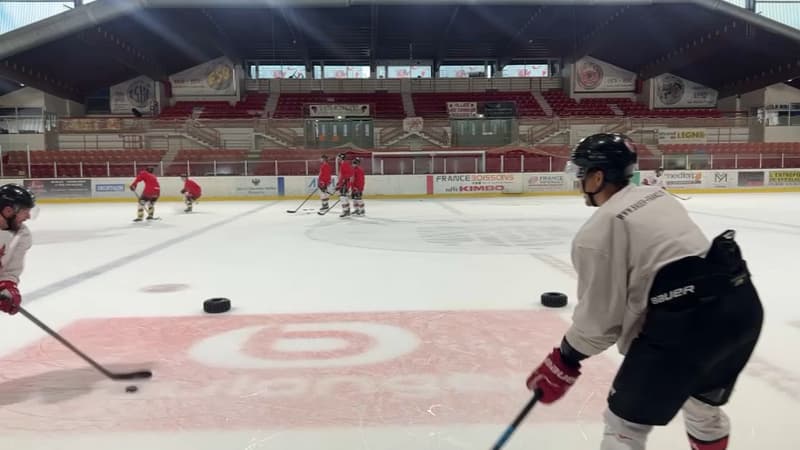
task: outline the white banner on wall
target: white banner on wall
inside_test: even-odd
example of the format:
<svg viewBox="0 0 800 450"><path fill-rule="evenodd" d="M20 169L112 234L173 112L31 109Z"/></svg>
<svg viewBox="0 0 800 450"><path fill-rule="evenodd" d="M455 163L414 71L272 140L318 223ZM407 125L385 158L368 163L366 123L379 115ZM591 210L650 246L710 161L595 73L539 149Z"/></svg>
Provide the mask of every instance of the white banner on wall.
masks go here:
<svg viewBox="0 0 800 450"><path fill-rule="evenodd" d="M477 102L447 102L448 113L450 117L457 118L468 118L477 116Z"/></svg>
<svg viewBox="0 0 800 450"><path fill-rule="evenodd" d="M252 177L236 177L232 195L237 196L273 196L278 195L278 177L272 176L256 176Z"/></svg>
<svg viewBox="0 0 800 450"><path fill-rule="evenodd" d="M173 96L232 96L237 94L237 84L235 67L233 63L224 56L207 62L170 76Z"/></svg>
<svg viewBox="0 0 800 450"><path fill-rule="evenodd" d="M718 92L715 90L702 85L671 74L663 74L653 78L653 108L709 108L716 107L717 103Z"/></svg>
<svg viewBox="0 0 800 450"><path fill-rule="evenodd" d="M345 117L370 117L370 106L367 104L313 104L309 106L309 115L312 117L336 117L340 116Z"/></svg>
<svg viewBox="0 0 800 450"><path fill-rule="evenodd" d="M573 90L577 93L610 92L634 92L636 88L636 76L634 73L591 57L584 57L576 62L573 66Z"/></svg>
<svg viewBox="0 0 800 450"><path fill-rule="evenodd" d="M158 96L158 84L153 80L145 76L140 76L135 78L113 86L110 89L110 110L112 114L131 114L133 107L141 112L147 114L152 112L154 104L157 100Z"/></svg>
<svg viewBox="0 0 800 450"><path fill-rule="evenodd" d="M498 193L518 193L522 192L521 176L518 174L460 174L456 175L428 175L430 180L428 194L455 194Z"/></svg>
<svg viewBox="0 0 800 450"><path fill-rule="evenodd" d="M658 129L658 144L703 144L707 143L707 130L702 128L694 128L680 129L675 128L671 129Z"/></svg>

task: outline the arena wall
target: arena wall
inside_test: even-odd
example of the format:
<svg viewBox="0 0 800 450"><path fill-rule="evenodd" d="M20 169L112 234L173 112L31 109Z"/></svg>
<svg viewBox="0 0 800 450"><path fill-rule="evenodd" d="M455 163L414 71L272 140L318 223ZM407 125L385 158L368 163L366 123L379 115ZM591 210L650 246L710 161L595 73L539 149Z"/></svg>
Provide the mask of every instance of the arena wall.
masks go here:
<svg viewBox="0 0 800 450"><path fill-rule="evenodd" d="M470 197L516 195L578 195L576 180L563 173L538 173L454 174L367 176L365 197L370 198L403 198ZM669 171L665 173L668 188L677 192L690 193L770 192L800 192L800 169L768 170ZM204 200L234 200L303 199L316 189L316 178L311 176L251 176L247 177L201 177L193 178L202 186ZM50 179L7 180L11 182L23 183L32 188L41 202L134 201L134 195L128 188L132 178ZM163 201L180 201L181 180L175 177L164 177L160 179ZM653 172L644 171L635 173L633 180L637 184Z"/></svg>

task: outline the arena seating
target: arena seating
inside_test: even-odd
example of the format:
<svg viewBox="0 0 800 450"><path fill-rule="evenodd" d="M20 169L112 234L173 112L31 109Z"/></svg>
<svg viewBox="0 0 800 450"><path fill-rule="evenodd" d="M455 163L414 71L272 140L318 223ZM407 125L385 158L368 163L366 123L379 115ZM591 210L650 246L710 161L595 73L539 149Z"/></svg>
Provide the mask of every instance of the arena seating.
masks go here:
<svg viewBox="0 0 800 450"><path fill-rule="evenodd" d="M31 176L44 178L51 177L80 177L82 172L84 177L103 177L108 175L120 177L135 176L136 171L146 167L159 165L166 152L159 150L89 150L85 151L31 151ZM27 152L8 152L8 162L4 169L6 175L27 173Z"/></svg>
<svg viewBox="0 0 800 450"><path fill-rule="evenodd" d="M274 116L276 118L301 118L307 116L305 106L309 104L335 103L344 104L369 104L371 109L371 117L379 119L401 119L405 117L404 109L401 95L392 93L281 93Z"/></svg>
<svg viewBox="0 0 800 450"><path fill-rule="evenodd" d="M713 108L686 108L664 109L649 109L646 105L636 102L629 98L584 98L580 102L570 97L561 90L551 90L543 92L543 95L557 116L614 116L615 112L610 105L616 105L625 116L646 117L722 117L721 112Z"/></svg>
<svg viewBox="0 0 800 450"><path fill-rule="evenodd" d="M200 119L245 119L255 117L260 117L263 113L268 96L268 94L251 92L246 94L245 98L234 105L224 101L180 101L170 107L165 108L160 115L161 118L172 119L184 118L192 115L195 109L200 109Z"/></svg>
<svg viewBox="0 0 800 450"><path fill-rule="evenodd" d="M412 98L416 115L429 118L448 117L447 102L476 102L507 101L516 102L518 116L544 116L545 114L534 97L528 92L480 92L446 93L436 92L438 93L413 93Z"/></svg>
<svg viewBox="0 0 800 450"><path fill-rule="evenodd" d="M244 162L247 154L247 150L218 149L214 150L208 149L194 149L192 150L180 150L172 162L165 170L166 176L177 176L185 173L189 173L193 176L213 175L215 172L219 175L244 175Z"/></svg>

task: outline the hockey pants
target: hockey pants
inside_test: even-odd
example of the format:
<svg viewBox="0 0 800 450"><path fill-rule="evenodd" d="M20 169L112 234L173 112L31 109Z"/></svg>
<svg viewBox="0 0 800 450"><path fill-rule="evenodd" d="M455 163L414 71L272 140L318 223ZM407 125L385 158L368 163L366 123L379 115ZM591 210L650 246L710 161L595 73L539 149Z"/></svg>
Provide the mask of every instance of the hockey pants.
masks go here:
<svg viewBox="0 0 800 450"><path fill-rule="evenodd" d="M730 434L730 426L728 418L721 408L709 405L693 398L689 398L684 404L682 408L686 430L691 437L698 441L708 442L707 447L696 447L701 450L723 450L727 447L722 441ZM653 426L637 424L618 417L609 410L604 412L605 427L601 450L645 450L647 437Z"/></svg>

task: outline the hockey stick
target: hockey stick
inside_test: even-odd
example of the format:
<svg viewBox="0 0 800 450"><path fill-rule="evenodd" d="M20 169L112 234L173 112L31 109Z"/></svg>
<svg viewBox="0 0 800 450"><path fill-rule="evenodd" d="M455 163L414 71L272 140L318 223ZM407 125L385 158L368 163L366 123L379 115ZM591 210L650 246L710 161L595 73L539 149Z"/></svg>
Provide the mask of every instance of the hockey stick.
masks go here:
<svg viewBox="0 0 800 450"><path fill-rule="evenodd" d="M286 210L287 213L295 213L300 210L305 203L320 189L316 188L312 193L308 195L304 201L294 210Z"/></svg>
<svg viewBox="0 0 800 450"><path fill-rule="evenodd" d="M23 308L19 306L19 312L28 319L72 351L107 377L113 380L124 380L148 378L152 377L152 371L146 370L123 373L115 373L110 371L86 355L75 347L68 341L56 332L43 323Z"/></svg>
<svg viewBox="0 0 800 450"><path fill-rule="evenodd" d="M685 201L691 199L691 197L683 197L676 194L672 192L670 192L670 194L677 198L678 198Z"/></svg>
<svg viewBox="0 0 800 450"><path fill-rule="evenodd" d="M517 428L540 398L541 394L539 390L536 390L533 396L514 420L499 438L492 448L492 450L500 450L505 444Z"/></svg>
<svg viewBox="0 0 800 450"><path fill-rule="evenodd" d="M334 204L324 211L318 211L318 214L322 216L326 215L326 214L334 208L341 200L341 198L339 198Z"/></svg>

